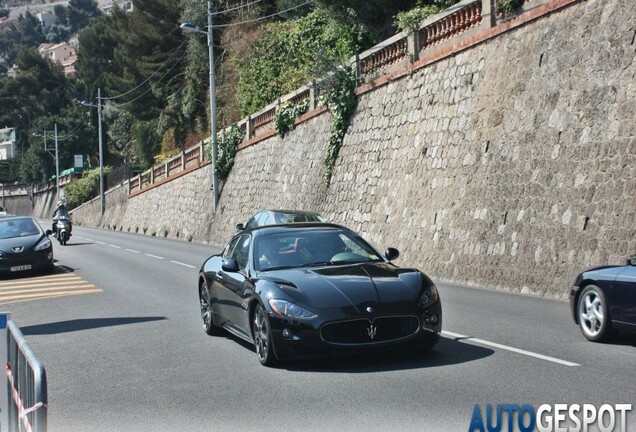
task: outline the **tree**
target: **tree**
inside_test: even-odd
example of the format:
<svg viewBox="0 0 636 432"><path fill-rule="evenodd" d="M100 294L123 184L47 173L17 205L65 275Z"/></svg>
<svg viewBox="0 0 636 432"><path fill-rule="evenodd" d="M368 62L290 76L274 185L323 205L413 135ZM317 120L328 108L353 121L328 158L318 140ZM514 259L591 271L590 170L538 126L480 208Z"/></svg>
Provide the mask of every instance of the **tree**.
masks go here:
<svg viewBox="0 0 636 432"><path fill-rule="evenodd" d="M325 67L316 70L316 65L330 65L331 69L359 51L363 35L353 19L347 22L343 17L338 21L333 20L326 9L316 9L304 17L294 21L272 23L262 26L264 33L254 45L248 55L237 59L239 80L237 96L241 115L247 115L256 111L283 95L292 91L305 84L314 76L324 73Z"/></svg>
<svg viewBox="0 0 636 432"><path fill-rule="evenodd" d="M58 25L67 26L69 25L68 18L68 11L67 7L64 6L59 4L56 4L53 9L54 15L56 16L57 22Z"/></svg>
<svg viewBox="0 0 636 432"><path fill-rule="evenodd" d="M96 1L94 0L70 0L68 4L67 15L68 24L71 28L71 32L76 32L81 29L87 27L91 19L100 16L101 12Z"/></svg>

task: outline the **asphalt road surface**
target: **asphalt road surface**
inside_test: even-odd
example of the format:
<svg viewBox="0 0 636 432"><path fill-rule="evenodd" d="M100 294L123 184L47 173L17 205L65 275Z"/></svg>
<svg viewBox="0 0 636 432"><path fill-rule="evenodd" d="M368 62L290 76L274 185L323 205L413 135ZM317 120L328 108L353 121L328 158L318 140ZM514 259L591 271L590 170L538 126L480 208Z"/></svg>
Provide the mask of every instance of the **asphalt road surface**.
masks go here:
<svg viewBox="0 0 636 432"><path fill-rule="evenodd" d="M636 402L636 337L624 335L608 345L587 342L572 321L566 302L439 284L444 311L444 336L433 352L423 358L396 351L378 355L288 363L277 369L261 367L251 346L231 336L209 337L201 329L196 283L198 270L205 258L218 250L204 245L76 226L68 246L53 245L58 268L54 277L34 276L0 280L0 307L11 315L48 371L48 431L253 431L257 430L314 431L468 431L475 405L512 403L519 404L615 404ZM636 414L629 412L627 430L636 430Z"/></svg>

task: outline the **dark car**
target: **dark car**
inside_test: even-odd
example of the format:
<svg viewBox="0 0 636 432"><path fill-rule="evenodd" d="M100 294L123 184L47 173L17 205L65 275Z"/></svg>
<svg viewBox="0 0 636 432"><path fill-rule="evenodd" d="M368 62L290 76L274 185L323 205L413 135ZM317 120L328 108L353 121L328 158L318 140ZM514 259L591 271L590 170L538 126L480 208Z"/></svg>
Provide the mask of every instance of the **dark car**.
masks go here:
<svg viewBox="0 0 636 432"><path fill-rule="evenodd" d="M424 351L437 343L442 323L442 309L437 289L429 277L416 269L400 268L390 262L399 256L397 249L389 248L383 256L353 231L338 225L322 223L306 223L258 227L237 233L230 241L222 253L208 258L201 267L198 288L204 330L211 335L221 334L223 329L242 339L254 344L259 361L268 366L281 360L322 356L400 344Z"/></svg>
<svg viewBox="0 0 636 432"><path fill-rule="evenodd" d="M315 222L326 222L326 219L318 213L305 211L291 210L262 210L249 219L245 226L241 223L237 224L236 227L237 231L253 228L259 226L294 223Z"/></svg>
<svg viewBox="0 0 636 432"><path fill-rule="evenodd" d="M54 271L54 266L52 244L48 237L52 231L44 231L38 223L31 217L21 217L0 218L0 273L19 273L31 270L37 270Z"/></svg>
<svg viewBox="0 0 636 432"><path fill-rule="evenodd" d="M579 274L576 279L570 295L570 305L574 320L580 327L584 335L588 340L596 342L606 340L612 336L615 330L636 331L636 255L627 258L627 265L621 266L607 266L590 269Z"/></svg>

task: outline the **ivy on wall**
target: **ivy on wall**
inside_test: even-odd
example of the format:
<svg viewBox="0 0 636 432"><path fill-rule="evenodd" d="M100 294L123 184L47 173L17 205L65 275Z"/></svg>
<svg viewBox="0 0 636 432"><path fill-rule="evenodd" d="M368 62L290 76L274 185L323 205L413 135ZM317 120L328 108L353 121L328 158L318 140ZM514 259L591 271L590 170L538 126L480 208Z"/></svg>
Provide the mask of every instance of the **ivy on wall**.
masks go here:
<svg viewBox="0 0 636 432"><path fill-rule="evenodd" d="M324 178L328 186L330 183L334 166L337 159L344 138L357 104L357 96L355 92L357 81L354 70L350 67L339 67L334 74L325 81L327 86L322 97L332 115L332 122L328 145L324 161L326 170Z"/></svg>
<svg viewBox="0 0 636 432"><path fill-rule="evenodd" d="M280 137L284 137L286 133L291 132L294 128L294 119L308 111L309 103L309 99L306 99L298 104L287 103L279 107L276 112L274 119L274 123L277 133Z"/></svg>
<svg viewBox="0 0 636 432"><path fill-rule="evenodd" d="M244 133L238 125L234 123L228 132L225 132L225 140L218 140L218 153L215 168L215 172L219 178L223 179L228 176L233 166L238 144L242 142L244 137ZM209 145L205 147L209 150Z"/></svg>

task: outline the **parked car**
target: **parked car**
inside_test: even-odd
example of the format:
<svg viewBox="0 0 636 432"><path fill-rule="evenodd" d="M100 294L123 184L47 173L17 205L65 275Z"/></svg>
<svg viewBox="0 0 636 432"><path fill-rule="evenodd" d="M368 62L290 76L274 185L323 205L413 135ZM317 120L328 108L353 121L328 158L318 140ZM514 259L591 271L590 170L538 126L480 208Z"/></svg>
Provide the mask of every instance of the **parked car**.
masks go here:
<svg viewBox="0 0 636 432"><path fill-rule="evenodd" d="M615 330L636 331L636 255L627 258L627 265L599 267L587 270L578 275L571 290L570 299L570 306L574 320L580 327L584 336L591 341L597 342L606 340L612 336Z"/></svg>
<svg viewBox="0 0 636 432"><path fill-rule="evenodd" d="M442 323L442 308L437 289L431 279L417 269L396 267L391 261L400 255L396 249L390 248L382 255L356 233L339 225L323 223L297 223L257 227L236 233L220 254L209 257L203 264L199 272L198 290L203 328L209 335L219 335L226 331L254 345L259 361L268 367L281 360L322 356L395 345L414 347L416 351L429 349L437 343Z"/></svg>
<svg viewBox="0 0 636 432"><path fill-rule="evenodd" d="M0 207L0 215L4 216L5 215L7 214L6 210L1 206Z"/></svg>
<svg viewBox="0 0 636 432"><path fill-rule="evenodd" d="M249 219L247 223L244 225L240 223L236 225L237 231L252 228L259 226L294 223L313 222L326 222L326 219L318 213L304 211L290 210L262 210Z"/></svg>
<svg viewBox="0 0 636 432"><path fill-rule="evenodd" d="M34 218L21 216L19 217L8 217L0 219L0 273L19 273L31 270L43 270L52 272L54 270L53 251L51 242L48 237L52 233L51 229L44 231Z"/></svg>

